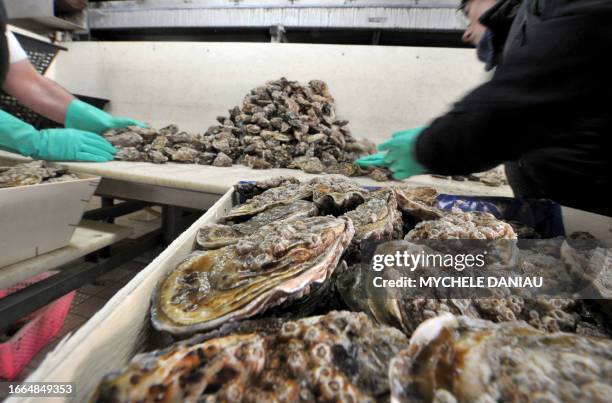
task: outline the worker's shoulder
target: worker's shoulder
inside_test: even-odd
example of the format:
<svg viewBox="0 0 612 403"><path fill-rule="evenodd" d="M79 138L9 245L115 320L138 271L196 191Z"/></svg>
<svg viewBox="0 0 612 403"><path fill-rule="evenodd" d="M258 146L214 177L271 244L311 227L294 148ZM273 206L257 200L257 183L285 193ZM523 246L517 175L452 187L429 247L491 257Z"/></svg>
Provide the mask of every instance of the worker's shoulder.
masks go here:
<svg viewBox="0 0 612 403"><path fill-rule="evenodd" d="M612 1L608 0L582 0L578 1L574 0L527 0L523 5L528 13L532 14L544 20L549 19L577 16L590 17L600 17L604 15L609 17L612 13Z"/></svg>

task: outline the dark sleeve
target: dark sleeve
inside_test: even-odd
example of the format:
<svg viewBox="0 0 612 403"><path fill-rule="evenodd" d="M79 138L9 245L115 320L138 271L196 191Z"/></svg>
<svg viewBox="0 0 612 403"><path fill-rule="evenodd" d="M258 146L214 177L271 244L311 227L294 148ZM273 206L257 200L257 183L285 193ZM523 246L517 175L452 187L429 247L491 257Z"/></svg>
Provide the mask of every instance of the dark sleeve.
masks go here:
<svg viewBox="0 0 612 403"><path fill-rule="evenodd" d="M593 113L602 106L595 101L605 86L610 89L609 63L597 57L597 51L606 52L610 49L612 34L611 24L604 21L612 15L609 10L599 14L585 10L573 15L565 15L562 7L551 6L549 10L529 10L525 1L510 31L502 65L498 67L492 79L474 90L454 105L450 112L434 120L419 137L416 146L416 159L434 174L466 174L489 169L505 161L516 160L523 154L535 149L572 144L572 127L578 117Z"/></svg>

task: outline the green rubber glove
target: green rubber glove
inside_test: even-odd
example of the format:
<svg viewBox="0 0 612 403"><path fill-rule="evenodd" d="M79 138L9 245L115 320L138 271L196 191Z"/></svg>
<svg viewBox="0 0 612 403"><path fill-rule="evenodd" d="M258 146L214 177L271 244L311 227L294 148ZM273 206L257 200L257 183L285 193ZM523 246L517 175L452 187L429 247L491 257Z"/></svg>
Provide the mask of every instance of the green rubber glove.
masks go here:
<svg viewBox="0 0 612 403"><path fill-rule="evenodd" d="M363 167L387 167L388 163L385 160L386 153L378 153L363 157L355 161L356 164Z"/></svg>
<svg viewBox="0 0 612 403"><path fill-rule="evenodd" d="M408 177L425 173L426 169L416 161L414 148L419 134L423 131L425 127L419 127L417 128L395 133L390 140L379 145L378 149L382 151L388 151L384 159L387 166L393 173L394 179L404 179Z"/></svg>
<svg viewBox="0 0 612 403"><path fill-rule="evenodd" d="M65 121L65 127L87 131L99 134L111 129L132 126L147 127L144 123L128 118L117 118L93 106L76 99L69 104L66 114Z"/></svg>
<svg viewBox="0 0 612 403"><path fill-rule="evenodd" d="M0 149L39 159L54 161L75 161L104 162L112 160L116 150L106 139L94 133L73 129L47 129L38 131L32 126L3 111L0 111Z"/></svg>

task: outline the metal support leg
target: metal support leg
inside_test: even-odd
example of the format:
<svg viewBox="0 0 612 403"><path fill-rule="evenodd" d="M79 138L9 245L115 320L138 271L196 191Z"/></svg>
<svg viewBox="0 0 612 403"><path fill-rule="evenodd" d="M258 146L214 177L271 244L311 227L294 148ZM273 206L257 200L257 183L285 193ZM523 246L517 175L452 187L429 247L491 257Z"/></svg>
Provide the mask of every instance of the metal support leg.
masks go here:
<svg viewBox="0 0 612 403"><path fill-rule="evenodd" d="M170 206L164 205L162 208L162 226L163 240L165 244L170 244L181 233L182 227L182 209L178 207L174 206Z"/></svg>
<svg viewBox="0 0 612 403"><path fill-rule="evenodd" d="M102 197L101 200L101 206L103 209L106 208L112 208L114 205L114 198ZM104 248L98 252L98 256L102 258L106 258L110 257L111 253L111 246L109 246ZM110 223L114 223L114 217L111 217L106 220L106 222Z"/></svg>
<svg viewBox="0 0 612 403"><path fill-rule="evenodd" d="M71 291L91 282L99 276L135 258L144 252L157 246L161 241L161 230L156 230L134 241L125 252L116 254L98 264L92 265L78 265L69 267L57 274L5 297L0 300L0 330L5 329L16 320L25 316L39 308L44 306Z"/></svg>

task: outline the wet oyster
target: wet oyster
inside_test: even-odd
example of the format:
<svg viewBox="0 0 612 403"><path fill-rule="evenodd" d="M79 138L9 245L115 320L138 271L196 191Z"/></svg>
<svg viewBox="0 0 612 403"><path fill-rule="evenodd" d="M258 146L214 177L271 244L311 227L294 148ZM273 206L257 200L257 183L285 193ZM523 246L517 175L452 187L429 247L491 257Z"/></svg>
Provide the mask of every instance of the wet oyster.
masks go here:
<svg viewBox="0 0 612 403"><path fill-rule="evenodd" d="M402 224L401 215L398 209L395 194L391 189L383 189L368 193L366 201L353 210L346 213L344 217L351 219L355 228L355 235L352 242L351 253L354 254L353 258L357 258L363 241L381 241L401 238L402 234Z"/></svg>
<svg viewBox="0 0 612 403"><path fill-rule="evenodd" d="M32 162L18 164L8 167L0 167L0 188L5 188L21 186L34 185L42 183L51 183L79 179L74 175L68 174L66 170L62 168L49 167L45 161L34 161Z"/></svg>
<svg viewBox="0 0 612 403"><path fill-rule="evenodd" d="M607 402L612 392L612 341L563 333L543 333L522 322L497 323L446 314L422 323L412 336L409 347L392 360L389 370L392 402L423 402L438 401L461 402L572 401Z"/></svg>
<svg viewBox="0 0 612 403"><path fill-rule="evenodd" d="M329 213L334 214L342 213L353 209L364 201L368 191L344 177L337 175L327 175L312 180L308 183L312 186L312 195L313 201L319 205L323 210Z"/></svg>
<svg viewBox="0 0 612 403"><path fill-rule="evenodd" d="M258 195L253 197L243 204L235 207L224 217L225 221L251 217L265 210L276 206L289 204L312 196L312 187L307 184L291 184L284 186L271 188Z"/></svg>
<svg viewBox="0 0 612 403"><path fill-rule="evenodd" d="M408 346L408 339L397 330L374 324L363 314L341 311L284 323L277 330L265 326L265 331L231 335L205 340L205 336L197 336L189 341L178 343L164 350L141 354L135 357L125 369L105 376L98 388L94 402L122 401L238 401L253 402L276 401L289 402L306 401L371 402L389 400L388 366L391 359Z"/></svg>
<svg viewBox="0 0 612 403"><path fill-rule="evenodd" d="M243 237L253 234L264 226L276 222L314 216L318 215L318 208L313 202L299 200L290 204L273 207L260 213L248 220L239 224L230 225L216 224L208 224L200 228L196 240L199 246L203 249L215 249L237 243Z"/></svg>
<svg viewBox="0 0 612 403"><path fill-rule="evenodd" d="M444 214L444 212L435 207L436 198L438 193L434 188L428 187L418 187L414 188L406 185L398 185L392 187L396 195L399 207L401 211L408 214L419 220L433 220L441 218Z"/></svg>
<svg viewBox="0 0 612 403"><path fill-rule="evenodd" d="M287 176L280 176L261 181L251 182L246 182L240 183L234 186L235 190L246 198L249 199L253 197L262 193L268 189L287 185L292 184L299 184L299 180L293 177Z"/></svg>
<svg viewBox="0 0 612 403"><path fill-rule="evenodd" d="M152 320L155 327L178 335L216 327L227 321L246 318L285 301L297 298L309 292L310 286L325 281L337 265L341 255L349 244L354 234L353 225L349 219L324 216L276 222L262 228L256 233L240 240L237 244L218 249L195 254L189 257L159 283L153 296L152 307Z"/></svg>
<svg viewBox="0 0 612 403"><path fill-rule="evenodd" d="M417 224L415 228L406 235L405 239L409 240L426 239L516 239L517 237L510 224L496 218L492 214L484 212L464 212L458 209L454 209L449 213L445 213L440 219L429 221L425 221Z"/></svg>

